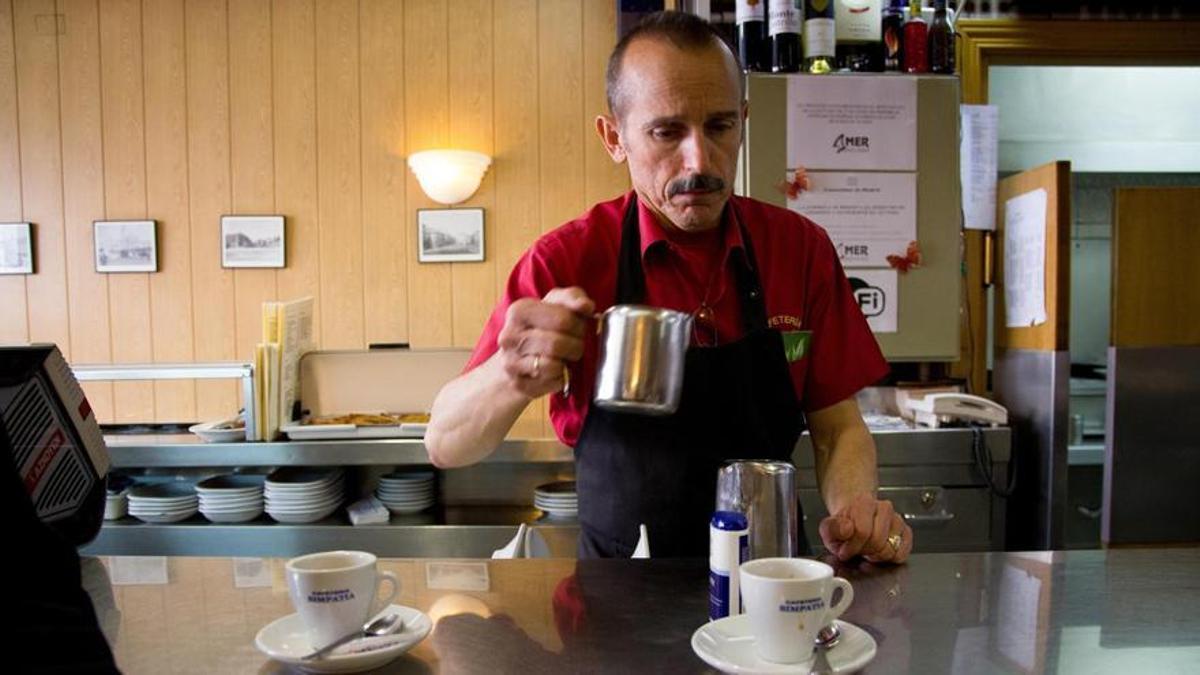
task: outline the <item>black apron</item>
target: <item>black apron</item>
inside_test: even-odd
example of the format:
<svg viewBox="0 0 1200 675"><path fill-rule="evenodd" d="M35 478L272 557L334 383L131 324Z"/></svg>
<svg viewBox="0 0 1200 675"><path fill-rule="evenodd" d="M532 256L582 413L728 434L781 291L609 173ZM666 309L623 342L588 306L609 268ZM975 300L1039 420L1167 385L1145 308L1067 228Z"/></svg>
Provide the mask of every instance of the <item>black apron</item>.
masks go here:
<svg viewBox="0 0 1200 675"><path fill-rule="evenodd" d="M732 343L713 347L692 347L687 350L681 404L674 415L658 417L608 411L591 405L575 448L580 531L579 557L630 557L639 538L639 523L647 525L651 557L703 557L709 552L708 525L714 508L717 471L727 459L757 459L791 461L795 444L805 425L792 383L781 334L768 328L764 297L748 232L731 211L729 227L740 227L745 252L731 251L742 310L743 338ZM645 301L645 279L642 264L636 195L631 198L623 219L615 304L638 304ZM800 515L796 520L801 552L808 551Z"/></svg>

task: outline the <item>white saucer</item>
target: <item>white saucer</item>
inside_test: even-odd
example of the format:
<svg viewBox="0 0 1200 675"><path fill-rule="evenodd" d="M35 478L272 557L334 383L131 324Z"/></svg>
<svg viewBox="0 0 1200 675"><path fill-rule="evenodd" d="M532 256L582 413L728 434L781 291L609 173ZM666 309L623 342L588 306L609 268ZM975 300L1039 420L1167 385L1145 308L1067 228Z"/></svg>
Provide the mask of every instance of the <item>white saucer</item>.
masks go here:
<svg viewBox="0 0 1200 675"><path fill-rule="evenodd" d="M432 622L426 614L414 608L393 604L375 616L391 613L399 614L404 624L401 631L380 637L360 638L338 648L324 658L304 662L300 658L314 651L308 640L303 624L298 614L291 614L276 620L261 629L254 640L257 648L269 657L305 672L320 673L352 673L377 668L399 657L424 639L432 629Z"/></svg>
<svg viewBox="0 0 1200 675"><path fill-rule="evenodd" d="M754 639L750 633L749 615L741 614L708 623L696 630L690 641L694 652L709 665L726 673L801 674L806 675L810 672L813 664L812 659L792 664L779 664L760 659L754 651ZM863 629L841 620L835 620L836 624L841 633L840 641L825 653L833 673L850 673L859 671L874 659L876 652L876 643L873 637Z"/></svg>

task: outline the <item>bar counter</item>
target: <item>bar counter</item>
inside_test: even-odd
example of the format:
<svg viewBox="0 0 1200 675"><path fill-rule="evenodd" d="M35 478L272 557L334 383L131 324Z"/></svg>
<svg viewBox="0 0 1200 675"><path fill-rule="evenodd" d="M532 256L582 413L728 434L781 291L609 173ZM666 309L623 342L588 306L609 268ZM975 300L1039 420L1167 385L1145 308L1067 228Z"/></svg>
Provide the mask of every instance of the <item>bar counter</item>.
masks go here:
<svg viewBox="0 0 1200 675"><path fill-rule="evenodd" d="M863 673L1197 672L1200 667L1200 547L1070 552L918 554L901 567L841 566L838 573L853 582L856 599L843 618L867 630L878 643L878 653ZM434 632L411 651L377 671L389 673L518 673L613 672L698 673L711 671L690 649L690 636L707 618L707 566L702 560L618 560L578 561L567 559L460 561L384 559L380 563L402 581L396 602L421 609L435 620ZM85 558L85 582L120 666L125 673L276 673L287 669L257 652L253 641L260 627L292 611L283 574L284 559L151 558ZM469 564L476 574L486 568L487 591L429 587L479 582L479 578L440 565Z"/></svg>

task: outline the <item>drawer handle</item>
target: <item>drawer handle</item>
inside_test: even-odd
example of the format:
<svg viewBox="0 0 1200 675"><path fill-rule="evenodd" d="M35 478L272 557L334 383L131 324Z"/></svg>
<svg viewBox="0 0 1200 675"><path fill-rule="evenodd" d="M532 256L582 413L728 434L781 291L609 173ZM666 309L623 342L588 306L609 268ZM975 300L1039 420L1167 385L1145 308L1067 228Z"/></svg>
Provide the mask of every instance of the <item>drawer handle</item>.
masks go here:
<svg viewBox="0 0 1200 675"><path fill-rule="evenodd" d="M951 512L943 512L938 514L922 514L906 513L902 514L904 519L910 523L931 522L948 522L955 519L955 514Z"/></svg>

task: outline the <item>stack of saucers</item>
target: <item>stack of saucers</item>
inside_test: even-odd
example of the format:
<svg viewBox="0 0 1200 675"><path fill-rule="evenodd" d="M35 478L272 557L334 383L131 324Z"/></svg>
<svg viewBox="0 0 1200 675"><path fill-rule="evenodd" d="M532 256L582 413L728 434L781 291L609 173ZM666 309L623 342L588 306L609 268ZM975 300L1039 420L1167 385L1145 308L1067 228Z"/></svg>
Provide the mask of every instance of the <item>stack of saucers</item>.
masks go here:
<svg viewBox="0 0 1200 675"><path fill-rule="evenodd" d="M337 511L344 499L343 487L343 471L339 468L322 469L299 467L285 467L272 472L265 480L265 510L274 520L285 523L308 523L323 519Z"/></svg>
<svg viewBox="0 0 1200 675"><path fill-rule="evenodd" d="M411 514L423 511L434 505L436 501L436 491L433 472L394 472L381 477L375 495L391 512L399 514Z"/></svg>
<svg viewBox="0 0 1200 675"><path fill-rule="evenodd" d="M541 485L535 488L534 506L546 513L549 518L569 518L576 517L578 513L578 501L575 481L560 481Z"/></svg>
<svg viewBox="0 0 1200 675"><path fill-rule="evenodd" d="M197 513L198 499L193 482L176 482L142 485L130 489L128 493L128 513L142 521L153 523L170 523L184 520Z"/></svg>
<svg viewBox="0 0 1200 675"><path fill-rule="evenodd" d="M199 511L211 522L243 522L252 520L262 514L264 505L264 486L265 476L257 474L229 474L215 476L199 482L196 486L196 491L199 495Z"/></svg>

